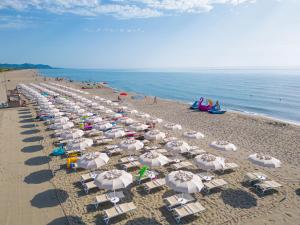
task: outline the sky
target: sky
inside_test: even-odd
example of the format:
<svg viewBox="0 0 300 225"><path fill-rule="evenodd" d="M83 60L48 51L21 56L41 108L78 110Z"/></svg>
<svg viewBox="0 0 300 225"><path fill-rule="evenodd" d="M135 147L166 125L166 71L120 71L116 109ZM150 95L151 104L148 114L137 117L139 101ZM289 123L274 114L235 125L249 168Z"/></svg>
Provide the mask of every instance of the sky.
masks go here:
<svg viewBox="0 0 300 225"><path fill-rule="evenodd" d="M80 68L168 68L239 67L300 67L300 0L25 0L0 0L0 63L40 63L47 64L57 67Z"/></svg>

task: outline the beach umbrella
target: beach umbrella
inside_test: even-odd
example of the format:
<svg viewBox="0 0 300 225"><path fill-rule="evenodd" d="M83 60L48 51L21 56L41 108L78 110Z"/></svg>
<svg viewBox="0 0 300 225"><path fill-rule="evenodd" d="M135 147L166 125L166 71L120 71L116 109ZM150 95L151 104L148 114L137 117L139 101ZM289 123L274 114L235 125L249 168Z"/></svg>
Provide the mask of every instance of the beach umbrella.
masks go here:
<svg viewBox="0 0 300 225"><path fill-rule="evenodd" d="M61 138L66 139L74 139L82 137L84 135L84 131L78 129L74 129L74 130L69 131L71 132L66 132L60 135Z"/></svg>
<svg viewBox="0 0 300 225"><path fill-rule="evenodd" d="M154 151L150 151L152 152L147 152L141 155L140 154L139 161L141 164L149 166L150 168L155 167L159 167L164 165L170 162L170 159L169 159L165 156L161 154Z"/></svg>
<svg viewBox="0 0 300 225"><path fill-rule="evenodd" d="M147 122L152 123L156 123L154 124L158 123L162 123L164 121L162 119L153 117L151 117L147 119Z"/></svg>
<svg viewBox="0 0 300 225"><path fill-rule="evenodd" d="M237 147L233 144L226 141L214 141L209 145L212 147L218 150L229 151L236 151L237 149Z"/></svg>
<svg viewBox="0 0 300 225"><path fill-rule="evenodd" d="M271 156L260 153L255 153L250 155L249 154L248 160L252 162L253 164L258 165L264 167L272 168L276 168L281 167L281 161Z"/></svg>
<svg viewBox="0 0 300 225"><path fill-rule="evenodd" d="M148 129L148 125L138 122L136 123L134 123L129 126L129 128L135 131L143 131L147 129Z"/></svg>
<svg viewBox="0 0 300 225"><path fill-rule="evenodd" d="M203 170L208 171L222 170L225 166L225 159L221 157L216 156L208 153L200 155L199 155L194 158L195 162L198 167Z"/></svg>
<svg viewBox="0 0 300 225"><path fill-rule="evenodd" d="M134 151L142 149L144 146L144 145L141 141L133 139L126 139L128 140L123 140L119 145L120 148L124 150Z"/></svg>
<svg viewBox="0 0 300 225"><path fill-rule="evenodd" d="M196 193L201 191L201 190L204 186L200 177L192 173L193 172L178 170L180 171L174 171L170 173L166 176L166 185L175 191L183 193Z"/></svg>
<svg viewBox="0 0 300 225"><path fill-rule="evenodd" d="M107 131L103 134L107 137L110 138L120 138L125 136L126 134L124 130L122 129L112 129Z"/></svg>
<svg viewBox="0 0 300 225"><path fill-rule="evenodd" d="M147 132L146 131L145 136L144 134L146 140L155 141L159 141L163 140L166 136L166 134L162 132L161 132L158 130L152 130Z"/></svg>
<svg viewBox="0 0 300 225"><path fill-rule="evenodd" d="M164 126L165 129L170 130L175 130L173 131L177 130L181 130L182 128L183 127L179 124L171 123L166 123Z"/></svg>
<svg viewBox="0 0 300 225"><path fill-rule="evenodd" d="M74 127L74 123L72 122L69 122L65 123L61 124L63 123L55 123L49 126L49 129L56 129L54 130L59 129L68 129Z"/></svg>
<svg viewBox="0 0 300 225"><path fill-rule="evenodd" d="M123 96L127 96L128 94L126 92L122 92L118 95Z"/></svg>
<svg viewBox="0 0 300 225"><path fill-rule="evenodd" d="M66 147L64 148L67 150L84 150L89 147L91 147L93 144L93 140L91 139L86 138L82 138L80 139L75 140L77 139L75 139L67 143Z"/></svg>
<svg viewBox="0 0 300 225"><path fill-rule="evenodd" d="M137 112L136 117L145 119L150 118L150 115L145 113L138 113Z"/></svg>
<svg viewBox="0 0 300 225"><path fill-rule="evenodd" d="M93 128L97 130L104 131L113 127L113 126L110 122L104 121L99 122L101 123L97 123L93 125Z"/></svg>
<svg viewBox="0 0 300 225"><path fill-rule="evenodd" d="M186 131L188 132L184 132L183 136L190 139L197 139L204 138L204 135L202 133L195 131Z"/></svg>
<svg viewBox="0 0 300 225"><path fill-rule="evenodd" d="M100 189L113 190L114 192L114 198L116 198L115 194L115 190L121 189L125 188L133 182L133 176L129 173L123 170L119 170L113 169L114 170L106 171L97 175L94 181L94 184ZM116 199L118 200L113 202L116 202L120 199Z"/></svg>
<svg viewBox="0 0 300 225"><path fill-rule="evenodd" d="M165 146L166 149L171 151L175 153L184 153L189 151L190 147L186 142L178 140L172 140L174 141L169 141Z"/></svg>
<svg viewBox="0 0 300 225"><path fill-rule="evenodd" d="M49 121L52 123L62 123L60 124L66 123L70 120L69 119L68 117L57 117L59 118L54 118Z"/></svg>
<svg viewBox="0 0 300 225"><path fill-rule="evenodd" d="M102 166L106 164L109 160L109 158L107 154L106 153L94 152L92 153L88 153L81 156L77 162L78 167L82 168L87 169L93 170L98 169Z"/></svg>

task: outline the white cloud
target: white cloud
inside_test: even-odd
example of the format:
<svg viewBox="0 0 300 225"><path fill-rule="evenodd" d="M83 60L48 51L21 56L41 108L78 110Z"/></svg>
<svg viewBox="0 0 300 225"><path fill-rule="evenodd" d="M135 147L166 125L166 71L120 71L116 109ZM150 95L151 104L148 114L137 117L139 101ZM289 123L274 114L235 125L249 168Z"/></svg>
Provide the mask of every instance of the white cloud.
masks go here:
<svg viewBox="0 0 300 225"><path fill-rule="evenodd" d="M104 2L100 0L0 0L0 10L8 8L20 11L35 9L48 11L52 13L62 14L69 13L84 16L95 16L105 14L111 15L122 19L156 17L171 13L198 13L212 10L215 5L222 4L235 5L255 2L255 0L112 0Z"/></svg>
<svg viewBox="0 0 300 225"><path fill-rule="evenodd" d="M0 15L0 30L9 29L22 29L27 28L33 26L34 22L34 19L30 17L26 17L26 18L19 15L13 16L8 16Z"/></svg>

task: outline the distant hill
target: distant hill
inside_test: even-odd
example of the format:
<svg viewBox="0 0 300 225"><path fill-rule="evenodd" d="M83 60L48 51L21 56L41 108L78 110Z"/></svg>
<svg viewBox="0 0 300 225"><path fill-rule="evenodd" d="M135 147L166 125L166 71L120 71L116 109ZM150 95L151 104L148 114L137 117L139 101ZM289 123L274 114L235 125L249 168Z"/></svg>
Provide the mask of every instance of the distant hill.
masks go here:
<svg viewBox="0 0 300 225"><path fill-rule="evenodd" d="M0 64L0 68L13 69L52 69L54 68L48 65L40 64L33 64L25 63L23 64Z"/></svg>

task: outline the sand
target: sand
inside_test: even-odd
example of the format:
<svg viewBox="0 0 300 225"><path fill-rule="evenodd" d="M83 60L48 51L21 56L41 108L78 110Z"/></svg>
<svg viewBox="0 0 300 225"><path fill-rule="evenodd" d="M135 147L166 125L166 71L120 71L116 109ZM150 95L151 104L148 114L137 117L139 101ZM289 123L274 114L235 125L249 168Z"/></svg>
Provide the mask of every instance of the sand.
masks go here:
<svg viewBox="0 0 300 225"><path fill-rule="evenodd" d="M295 191L300 188L299 162L300 127L298 126L261 117L232 113L217 116L188 110L186 104L158 99L158 104L152 104L153 99L149 97L143 100L131 100L128 96L125 100L125 104L131 107L158 117L170 122L175 122L181 124L185 130L196 130L205 134L206 138L195 141L189 141L190 144L197 145L208 152L226 157L227 161L239 164L240 168L234 172L214 175L228 181L229 185L227 190L216 192L204 197L201 193L193 195L207 210L200 215L182 220L186 224L230 224L234 225L243 224L264 224L271 225L292 224L290 225L300 224L300 198ZM65 170L65 159L51 157L50 161L46 157L53 148L53 141L50 137L51 132L46 130L42 122L37 122L39 133L28 135L34 137L43 137L43 150L29 153L20 151L25 147L34 144L22 141L27 135L19 134L24 130L32 130L21 128L18 109L1 109L0 113L1 123L1 143L3 153L1 159L5 161L0 163L3 180L11 179L14 175L19 176L12 161L18 162L19 171L26 176L34 171L45 169L48 165L55 175L50 181L55 185L58 191L54 193L60 198L64 211L68 216L69 221L74 224L103 224L103 209L110 208L111 204L106 204L95 210L91 204L95 196L105 192L104 190L93 191L88 194L84 193L79 183L80 175L85 174L86 170L71 173ZM175 193L166 187L156 192L149 194L143 192L141 186L135 184L124 191L126 197L124 202L133 201L137 208L134 212L122 217L112 220L112 224L176 224L169 211L164 208L162 198ZM33 197L47 189L53 189L52 184L48 181L33 185L25 183L22 179L11 181L11 186L20 185L28 186L28 193L24 187L21 191L7 188L7 193L1 193L1 200L5 198L11 208L17 208L26 214L28 219L37 216L42 216L40 222L35 224L47 224L51 219L62 218L62 209L56 204L50 204L52 192L46 194L47 198L43 199L47 207L47 217L42 213L35 215L36 207L31 204ZM262 197L241 184L244 174L253 171L262 171L270 178L280 182L283 186L278 193ZM279 159L284 163L281 169L266 169L255 166L246 160L247 156L254 152L261 152L269 154ZM28 82L42 79L34 76L35 70L6 72L6 77L12 80L8 83L8 88L13 88L17 82ZM235 153L224 153L208 147L209 143L217 139L227 140L235 144L240 149ZM102 96L109 99L116 100L117 96L111 88L87 90L92 94ZM117 160L123 156L114 156L102 170L115 168ZM15 209L13 213L15 220L23 221L25 217ZM27 166L25 162L34 157L41 157L34 160L37 165ZM160 176L165 176L170 168L159 168ZM88 151L102 151L104 147L92 147ZM78 83L67 84L76 87L81 87ZM1 212L1 219L5 214L4 208ZM172 135L181 137L179 132ZM195 166L191 171L198 171ZM3 73L0 73L0 78L3 79ZM33 106L29 106L30 110L33 111ZM37 211L43 211L43 206ZM5 182L1 180L3 188Z"/></svg>

